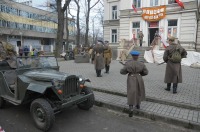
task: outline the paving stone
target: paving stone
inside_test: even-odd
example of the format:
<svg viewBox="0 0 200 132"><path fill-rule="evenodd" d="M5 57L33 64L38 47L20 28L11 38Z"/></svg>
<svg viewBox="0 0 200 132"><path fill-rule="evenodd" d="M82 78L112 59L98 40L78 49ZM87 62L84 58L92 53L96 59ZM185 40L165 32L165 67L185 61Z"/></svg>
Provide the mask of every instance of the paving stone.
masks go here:
<svg viewBox="0 0 200 132"><path fill-rule="evenodd" d="M155 64L145 63L145 64L150 72L147 76L143 77L145 85L146 93L147 97L151 97L156 99L169 101L177 104L181 103L185 104L190 105L200 106L200 79L199 74L200 76L200 70L198 69L194 69L186 66L182 66L183 82L178 85L178 93L176 94L172 94L172 91L168 92L163 89L167 86L164 82L164 78L165 70L166 65L162 65L158 66ZM66 72L67 73L81 75L86 78L89 78L91 81L91 83L87 83L87 85L93 87L107 90L126 94L126 82L127 76L125 75L121 75L119 72L120 70L123 66L117 61L113 60L110 67L110 71L109 74L104 74L104 70L102 70L103 77L99 78L96 77L96 74L94 69L94 65L90 63L76 63L75 64L73 60L71 61L63 61L59 62L60 67L60 71Z"/></svg>

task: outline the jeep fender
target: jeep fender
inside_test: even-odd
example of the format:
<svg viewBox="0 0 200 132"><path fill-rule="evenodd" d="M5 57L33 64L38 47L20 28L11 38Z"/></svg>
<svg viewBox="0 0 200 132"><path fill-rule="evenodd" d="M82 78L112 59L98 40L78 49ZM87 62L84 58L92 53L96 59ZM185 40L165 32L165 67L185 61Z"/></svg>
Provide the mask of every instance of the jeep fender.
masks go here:
<svg viewBox="0 0 200 132"><path fill-rule="evenodd" d="M44 94L46 90L47 89L51 86L49 85L50 86L39 84L29 84L29 87L28 85L27 90L35 92L42 94Z"/></svg>

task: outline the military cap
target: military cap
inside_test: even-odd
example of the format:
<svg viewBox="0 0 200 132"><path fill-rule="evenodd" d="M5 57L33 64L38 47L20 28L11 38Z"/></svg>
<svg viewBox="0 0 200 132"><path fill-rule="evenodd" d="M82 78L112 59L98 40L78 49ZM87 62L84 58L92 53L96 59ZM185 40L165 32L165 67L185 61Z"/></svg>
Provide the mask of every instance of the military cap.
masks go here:
<svg viewBox="0 0 200 132"><path fill-rule="evenodd" d="M105 43L101 40L97 40L97 44L103 44Z"/></svg>
<svg viewBox="0 0 200 132"><path fill-rule="evenodd" d="M132 51L129 53L133 56L139 56L140 52L136 51Z"/></svg>
<svg viewBox="0 0 200 132"><path fill-rule="evenodd" d="M168 39L170 41L174 41L175 39L175 37L171 36L169 36Z"/></svg>

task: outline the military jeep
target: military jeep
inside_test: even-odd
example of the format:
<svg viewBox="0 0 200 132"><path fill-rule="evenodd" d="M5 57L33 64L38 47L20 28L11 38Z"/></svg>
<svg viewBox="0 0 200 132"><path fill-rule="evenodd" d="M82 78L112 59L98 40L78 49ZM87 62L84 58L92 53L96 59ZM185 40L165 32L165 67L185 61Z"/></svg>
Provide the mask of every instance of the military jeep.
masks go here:
<svg viewBox="0 0 200 132"><path fill-rule="evenodd" d="M64 107L68 107L73 105L77 105L79 109L89 110L93 106L94 102L94 95L91 89L84 85L86 81L90 82L90 79L85 79L80 76L67 74L68 73L59 72L59 68L56 57L50 56L43 56L39 57L17 57L16 60L17 69L11 69L8 64L4 61L0 62L0 108L4 107L6 101L11 103L15 105L30 104L30 112L36 127L44 131L48 131L53 124L55 118L55 114L61 111Z"/></svg>

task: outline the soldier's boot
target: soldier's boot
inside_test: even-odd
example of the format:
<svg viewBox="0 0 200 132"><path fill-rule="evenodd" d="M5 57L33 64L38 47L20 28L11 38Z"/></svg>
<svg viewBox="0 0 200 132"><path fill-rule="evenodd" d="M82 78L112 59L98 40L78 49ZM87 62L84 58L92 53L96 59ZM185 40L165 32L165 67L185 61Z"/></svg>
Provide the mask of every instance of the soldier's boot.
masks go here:
<svg viewBox="0 0 200 132"><path fill-rule="evenodd" d="M101 72L101 70L98 70L98 77L102 77Z"/></svg>
<svg viewBox="0 0 200 132"><path fill-rule="evenodd" d="M176 94L177 92L177 83L174 83L173 86L173 94Z"/></svg>
<svg viewBox="0 0 200 132"><path fill-rule="evenodd" d="M166 91L170 91L171 85L171 83L167 83L167 88L165 88Z"/></svg>
<svg viewBox="0 0 200 132"><path fill-rule="evenodd" d="M129 117L132 117L133 115L133 105L129 105Z"/></svg>
<svg viewBox="0 0 200 132"><path fill-rule="evenodd" d="M138 104L134 107L136 107L136 109L140 109L140 105Z"/></svg>
<svg viewBox="0 0 200 132"><path fill-rule="evenodd" d="M99 73L97 69L96 68L96 72L97 78L99 75Z"/></svg>
<svg viewBox="0 0 200 132"><path fill-rule="evenodd" d="M109 73L110 66L108 64L107 67L107 73Z"/></svg>
<svg viewBox="0 0 200 132"><path fill-rule="evenodd" d="M107 65L105 65L105 73L107 73L108 69Z"/></svg>

